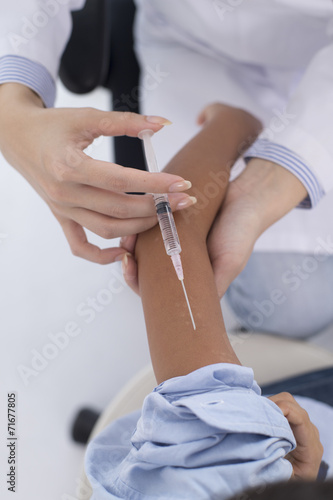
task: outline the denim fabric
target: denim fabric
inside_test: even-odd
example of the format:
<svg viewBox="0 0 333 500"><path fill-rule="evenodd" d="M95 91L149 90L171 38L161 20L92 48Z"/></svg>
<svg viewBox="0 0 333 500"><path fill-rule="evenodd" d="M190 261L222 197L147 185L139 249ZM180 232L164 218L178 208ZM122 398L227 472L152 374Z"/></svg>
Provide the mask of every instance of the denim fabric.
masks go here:
<svg viewBox="0 0 333 500"><path fill-rule="evenodd" d="M331 368L323 369L290 378L262 386L262 391L263 395L270 395L282 392L288 392L292 394L311 398L325 403L333 407L333 367Z"/></svg>
<svg viewBox="0 0 333 500"><path fill-rule="evenodd" d="M250 330L267 332L295 338L306 338L319 332L333 322L333 256L325 255L313 255L293 253L282 253L254 252L250 258L245 268L230 286L226 294L227 301L242 326Z"/></svg>

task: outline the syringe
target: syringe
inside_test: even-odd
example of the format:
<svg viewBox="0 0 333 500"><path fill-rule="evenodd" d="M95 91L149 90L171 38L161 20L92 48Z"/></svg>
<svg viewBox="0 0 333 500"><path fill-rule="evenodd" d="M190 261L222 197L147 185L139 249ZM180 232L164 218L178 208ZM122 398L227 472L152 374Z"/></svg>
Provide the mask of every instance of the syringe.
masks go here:
<svg viewBox="0 0 333 500"><path fill-rule="evenodd" d="M181 281L186 301L193 326L196 331L196 327L184 283L184 275L180 256L181 248L177 231L169 200L167 194L153 194L158 220L166 252L170 256L178 278ZM146 159L149 172L159 172L158 166L151 140L151 136L155 133L151 130L147 129L142 131L138 134L138 137L143 140Z"/></svg>

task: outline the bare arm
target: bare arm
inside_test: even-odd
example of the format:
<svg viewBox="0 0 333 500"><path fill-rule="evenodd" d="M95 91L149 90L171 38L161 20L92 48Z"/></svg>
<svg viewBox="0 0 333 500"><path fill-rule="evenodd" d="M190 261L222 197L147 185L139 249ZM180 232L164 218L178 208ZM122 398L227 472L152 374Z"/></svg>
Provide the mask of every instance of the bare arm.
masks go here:
<svg viewBox="0 0 333 500"><path fill-rule="evenodd" d="M156 377L159 382L172 377L186 374L205 365L223 362L240 364L229 342L225 329L218 296L206 244L207 235L226 191L230 168L240 153L239 145L257 133L259 128L258 122L244 111L219 105L200 133L177 154L165 170L187 176L195 187L193 194L200 192L214 193L201 208L192 208L174 215L182 247L182 258L186 285L198 330L193 331L181 286L173 269L170 257L166 256L159 229L157 226L137 237L136 256L138 261L140 290L145 315L150 351ZM206 187L212 182L215 186L209 191Z"/></svg>
<svg viewBox="0 0 333 500"><path fill-rule="evenodd" d="M180 284L177 279L169 257L165 253L159 229L155 227L139 236L136 249L139 269L139 281L147 328L151 356L156 377L159 383L169 378L186 374L203 366L218 363L240 364L229 342L225 329L211 264L207 251L206 239L215 216L224 197L227 185L219 182L219 189L200 210L196 206L174 215L183 249L182 258L187 287L198 330L193 331ZM229 175L229 167L240 153L238 145L255 135L258 129L258 123L251 117L242 111L224 107L215 107L214 116L209 119L204 128L168 165L167 171L186 172L186 177L192 181L194 187L192 194L215 192L206 188L217 173L225 172L218 178L227 180ZM295 477L309 479L317 477L323 451L318 432L305 410L301 408L290 394L283 393L270 398L280 407L290 424L297 442L297 448L287 456L293 466Z"/></svg>

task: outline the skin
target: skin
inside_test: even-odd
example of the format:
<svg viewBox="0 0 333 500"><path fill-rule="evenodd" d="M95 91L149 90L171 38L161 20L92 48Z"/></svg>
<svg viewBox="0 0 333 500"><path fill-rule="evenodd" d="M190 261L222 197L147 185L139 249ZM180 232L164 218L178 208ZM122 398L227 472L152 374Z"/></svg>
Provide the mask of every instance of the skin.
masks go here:
<svg viewBox="0 0 333 500"><path fill-rule="evenodd" d="M196 203L196 199L184 193L188 186L179 184L184 177L141 172L110 163L97 161L86 156L83 151L98 136L128 135L136 137L140 130L148 127L157 133L169 121L161 117L146 117L129 113L103 112L92 108L78 109L45 109L42 101L35 93L23 85L15 83L0 84L0 149L10 164L22 174L45 201L60 224L73 254L93 262L105 264L122 259L126 251L134 252L135 236L125 238L120 248L101 248L88 242L84 229L88 229L106 239L136 234L156 225L156 215L151 196L128 196L125 192L169 192L172 211L181 210ZM223 204L212 227L208 243L208 248L219 296L222 297L229 285L245 266L257 239L262 232L296 206L307 194L303 185L295 176L279 165L260 159L252 159L240 177L229 185ZM197 119L201 124L206 120L208 107Z"/></svg>
<svg viewBox="0 0 333 500"><path fill-rule="evenodd" d="M211 173L218 173L221 169L226 173L223 185L216 185L216 195L210 199L205 208L185 215L175 214L175 219L182 247L182 258L186 285L196 322L197 330L193 331L181 285L177 279L169 257L166 255L158 226L138 236L136 255L139 268L140 293L142 298L152 361L158 382L176 376L183 375L203 366L215 363L239 363L227 337L206 244L208 232L227 187L230 169L230 165L237 159L240 140L249 136L253 130L257 130L261 125L248 114L241 110L236 110L217 104L214 114L202 131L184 148L175 157L165 170L173 172L180 164L182 172L186 173L197 190L204 191L206 185L212 182ZM159 283L164 283L161 292L155 293ZM224 138L221 142L220 131L224 128ZM203 286L205 291L205 300L201 299ZM207 150L213 153L207 155Z"/></svg>
<svg viewBox="0 0 333 500"><path fill-rule="evenodd" d="M255 243L260 235L274 223L295 207L308 195L304 186L291 172L277 164L261 159L255 158L250 160L247 166L240 176L230 183L224 200L217 215L208 240L208 247L214 273L219 296L222 297L231 283L244 268L252 252Z"/></svg>
<svg viewBox="0 0 333 500"><path fill-rule="evenodd" d="M217 104L210 109L210 118L200 133L179 152L165 169L169 172L175 172L181 165L181 171L190 178L197 191L204 191L208 183L212 183L212 174L223 171L225 175L221 184L214 184L215 196L211 197L203 208L190 213L189 210L174 215L182 247L182 259L187 290L197 325L197 330L193 331L181 285L177 279L169 257L166 255L158 226L139 235L136 247L136 255L139 268L140 293L143 302L152 361L158 382L175 376L182 375L206 365L221 362L239 363L226 334L206 244L207 235L227 189L230 167L239 155L238 145L255 131L259 130L260 124L246 112ZM156 293L157 283L164 283L160 293ZM206 300L202 300L202 290L204 286ZM223 130L223 140L221 140L221 130Z"/></svg>
<svg viewBox="0 0 333 500"><path fill-rule="evenodd" d="M307 192L302 183L290 172L276 163L255 158L250 160L242 173L233 181L228 184L224 197L219 206L208 236L207 245L219 297L222 298L231 283L244 268L253 250L254 245L258 238L265 230L295 207L307 196ZM136 234L122 239L120 245L130 254L134 254L136 239ZM212 111L216 105L210 105L198 116L198 123L204 125L211 117ZM137 270L132 262L131 267L131 281L130 285L138 294L138 287ZM239 143L247 148L256 136L257 130L253 136L249 135L244 141ZM192 183L195 188L191 192L199 198L200 189L194 177ZM174 172L172 162L164 170L168 172ZM185 174L191 179L191 168ZM192 214L196 213L198 208L192 207ZM210 155L209 147L204 153ZM192 215L188 215L188 220L193 219ZM219 173L223 169L221 163ZM205 192L203 187L200 192Z"/></svg>
<svg viewBox="0 0 333 500"><path fill-rule="evenodd" d="M297 479L316 480L318 473L324 450L320 440L318 429L311 421L307 412L299 405L291 394L284 392L271 397L270 398L280 409L287 419L294 434L298 446L290 453L286 457L291 463L293 467L293 479Z"/></svg>
<svg viewBox="0 0 333 500"><path fill-rule="evenodd" d="M59 222L69 243L73 254L101 264L109 263L122 257L124 250L117 248L102 249L89 243L86 237L84 227L107 239L144 231L156 224L156 215L151 196L130 196L125 192L171 192L171 203L175 211L190 205L195 201L182 191L188 189L189 185L181 176L162 173L152 174L110 163L94 160L83 152L100 135L109 136L125 135L136 137L140 131L148 127L157 133L169 121L161 117L147 117L131 113L105 112L90 108L78 109L45 109L42 101L35 93L23 85L15 83L0 84L0 149L10 164L22 174L47 204Z"/></svg>
<svg viewBox="0 0 333 500"><path fill-rule="evenodd" d="M230 344L224 325L217 289L207 247L207 237L216 214L225 196L227 184L220 186L217 194L209 200L208 204L189 218L189 210L174 214L182 248L182 259L187 290L197 327L194 332L188 313L181 286L177 278L169 257L166 255L159 228L155 227L139 235L135 251L138 269L136 274L136 263L131 255L126 255L123 260L124 276L128 283L141 293L151 357L156 378L158 383L170 378L187 374L203 366L218 363L240 363ZM250 135L256 134L260 126L257 121L245 112L220 105L214 105L208 109L204 126L201 132L177 154L167 167L169 171L185 172L198 188L203 190L211 180L210 173L223 169L228 179L230 165L240 153L238 145ZM279 407L289 422L296 439L297 448L286 457L292 464L294 478L313 479L317 476L323 452L317 428L312 424L306 411L300 407L290 394L282 393L270 398Z"/></svg>

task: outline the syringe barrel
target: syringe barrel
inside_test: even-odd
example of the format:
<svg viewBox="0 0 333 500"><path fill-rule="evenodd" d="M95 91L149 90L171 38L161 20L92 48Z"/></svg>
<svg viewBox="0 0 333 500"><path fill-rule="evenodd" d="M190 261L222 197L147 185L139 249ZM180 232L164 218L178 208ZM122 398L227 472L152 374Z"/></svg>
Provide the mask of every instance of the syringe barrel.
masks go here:
<svg viewBox="0 0 333 500"><path fill-rule="evenodd" d="M172 212L168 198L167 194L155 194L153 195L156 208L158 220L160 227L166 251L166 253L170 256L181 253L181 248L177 231Z"/></svg>

